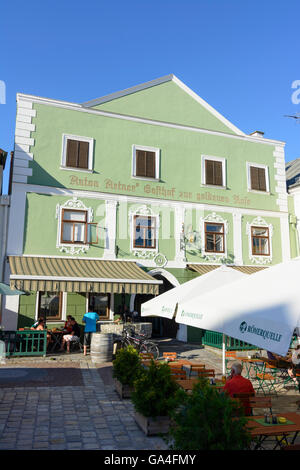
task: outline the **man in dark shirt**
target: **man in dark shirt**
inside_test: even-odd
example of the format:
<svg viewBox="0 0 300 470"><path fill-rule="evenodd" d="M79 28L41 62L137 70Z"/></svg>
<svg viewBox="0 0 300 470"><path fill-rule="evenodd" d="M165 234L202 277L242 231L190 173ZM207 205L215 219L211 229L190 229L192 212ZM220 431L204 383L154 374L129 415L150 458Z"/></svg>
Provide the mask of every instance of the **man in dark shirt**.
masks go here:
<svg viewBox="0 0 300 470"><path fill-rule="evenodd" d="M80 342L80 328L78 324L74 318L72 316L71 321L71 323L72 329L70 333L66 335L63 336L62 344L61 347L61 351L64 351L65 345L66 343L67 345L67 353L71 352L70 351L70 343L74 341Z"/></svg>
<svg viewBox="0 0 300 470"><path fill-rule="evenodd" d="M254 389L252 384L249 379L245 378L241 375L242 369L242 365L239 363L234 363L231 368L231 374L226 383L224 387L224 391L232 397L236 394L255 394ZM251 408L248 399L243 400L243 404L245 411L245 415L251 415Z"/></svg>

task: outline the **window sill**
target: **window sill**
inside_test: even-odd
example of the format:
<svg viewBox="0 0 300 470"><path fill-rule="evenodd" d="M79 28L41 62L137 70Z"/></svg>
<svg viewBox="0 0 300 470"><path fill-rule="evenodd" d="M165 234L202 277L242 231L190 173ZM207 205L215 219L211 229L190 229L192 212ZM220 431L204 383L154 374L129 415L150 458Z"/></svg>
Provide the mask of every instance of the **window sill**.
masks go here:
<svg viewBox="0 0 300 470"><path fill-rule="evenodd" d="M91 169L81 169L77 168L69 167L60 166L60 169L63 170L79 172L89 173L92 174L93 172L93 170Z"/></svg>
<svg viewBox="0 0 300 470"><path fill-rule="evenodd" d="M205 188L216 189L226 190L228 189L227 186L212 185L208 185L208 184L203 183L202 182L201 187Z"/></svg>
<svg viewBox="0 0 300 470"><path fill-rule="evenodd" d="M248 191L249 193L258 194L269 195L272 194L268 191L264 191L249 189L248 187Z"/></svg>
<svg viewBox="0 0 300 470"><path fill-rule="evenodd" d="M160 178L157 178L145 177L132 175L132 178L135 179L149 181L159 182L161 181Z"/></svg>

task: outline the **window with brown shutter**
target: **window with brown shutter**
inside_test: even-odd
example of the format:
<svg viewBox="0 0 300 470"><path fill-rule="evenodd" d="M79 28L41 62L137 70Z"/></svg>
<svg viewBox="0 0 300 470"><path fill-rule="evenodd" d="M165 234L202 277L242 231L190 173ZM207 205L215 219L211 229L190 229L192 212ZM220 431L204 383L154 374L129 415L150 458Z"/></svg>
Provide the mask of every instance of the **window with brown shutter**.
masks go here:
<svg viewBox="0 0 300 470"><path fill-rule="evenodd" d="M84 169L88 169L89 167L88 162L89 164L89 142L82 141L70 139L67 140L66 159L66 166L75 168Z"/></svg>
<svg viewBox="0 0 300 470"><path fill-rule="evenodd" d="M210 160L205 159L205 184L211 185L222 186L223 186L223 166L222 162L218 161Z"/></svg>
<svg viewBox="0 0 300 470"><path fill-rule="evenodd" d="M156 176L156 153L152 151L149 151L136 149L136 167L135 176L151 178L155 178Z"/></svg>
<svg viewBox="0 0 300 470"><path fill-rule="evenodd" d="M250 169L250 173L251 189L254 190L267 192L266 181L266 172L265 168L263 168L251 166Z"/></svg>

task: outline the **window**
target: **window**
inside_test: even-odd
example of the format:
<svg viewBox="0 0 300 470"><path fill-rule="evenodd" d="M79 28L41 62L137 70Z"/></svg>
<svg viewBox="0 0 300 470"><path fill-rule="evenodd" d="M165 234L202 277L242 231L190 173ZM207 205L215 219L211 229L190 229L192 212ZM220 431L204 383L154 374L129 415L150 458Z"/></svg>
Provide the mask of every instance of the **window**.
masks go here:
<svg viewBox="0 0 300 470"><path fill-rule="evenodd" d="M141 248L145 249L146 248L155 249L156 247L155 233L156 233L156 217L135 215L134 218L134 233L133 248Z"/></svg>
<svg viewBox="0 0 300 470"><path fill-rule="evenodd" d="M87 222L87 211L83 211L77 210L73 211L68 209L62 209L61 236L61 243L82 244L97 244L98 240L97 228L97 224Z"/></svg>
<svg viewBox="0 0 300 470"><path fill-rule="evenodd" d="M226 162L225 158L217 157L213 157L202 155L202 181L201 181L203 185L210 185L225 188L226 184L226 169L225 162Z"/></svg>
<svg viewBox="0 0 300 470"><path fill-rule="evenodd" d="M134 177L154 179L159 179L159 156L160 152L159 149L155 148L137 146L133 145L133 175Z"/></svg>
<svg viewBox="0 0 300 470"><path fill-rule="evenodd" d="M205 252L221 253L225 253L224 234L224 224L212 223L205 222Z"/></svg>
<svg viewBox="0 0 300 470"><path fill-rule="evenodd" d="M252 225L251 230L252 255L261 255L268 256L270 255L269 236L269 229L265 227L253 227Z"/></svg>
<svg viewBox="0 0 300 470"><path fill-rule="evenodd" d="M39 292L38 318L41 317L45 318L47 322L47 320L62 320L62 292L58 293L52 292Z"/></svg>
<svg viewBox="0 0 300 470"><path fill-rule="evenodd" d="M92 171L93 149L93 140L94 139L90 138L68 135L63 134L62 169L70 169L78 171Z"/></svg>
<svg viewBox="0 0 300 470"><path fill-rule="evenodd" d="M265 192L269 192L269 188L268 167L265 165L263 165L247 163L248 185L248 190L258 191Z"/></svg>
<svg viewBox="0 0 300 470"><path fill-rule="evenodd" d="M92 307L94 312L96 312L99 316L101 320L105 319L109 320L110 308L110 295L108 294L89 294L89 303Z"/></svg>

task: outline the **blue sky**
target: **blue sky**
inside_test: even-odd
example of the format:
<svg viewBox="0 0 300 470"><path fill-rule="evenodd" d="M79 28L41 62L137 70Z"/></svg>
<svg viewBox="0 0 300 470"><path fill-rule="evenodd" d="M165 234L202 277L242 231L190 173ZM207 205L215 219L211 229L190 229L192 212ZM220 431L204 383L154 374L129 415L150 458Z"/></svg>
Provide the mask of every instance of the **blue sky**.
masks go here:
<svg viewBox="0 0 300 470"><path fill-rule="evenodd" d="M286 141L286 161L300 157L299 139L300 133L300 122L283 116L289 114L300 114L300 104L292 103L293 82L300 80L299 59L299 28L300 6L299 1L247 0L143 0L111 1L93 0L78 1L74 0L44 0L10 1L2 2L0 80L6 84L6 104L0 104L0 147L9 152L13 150L16 104L16 93L20 92L75 102L82 102L172 73L244 132L249 133L255 130L263 130L266 137Z"/></svg>

